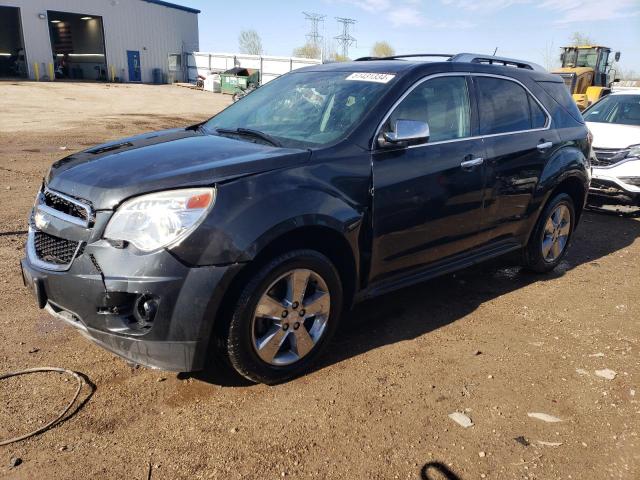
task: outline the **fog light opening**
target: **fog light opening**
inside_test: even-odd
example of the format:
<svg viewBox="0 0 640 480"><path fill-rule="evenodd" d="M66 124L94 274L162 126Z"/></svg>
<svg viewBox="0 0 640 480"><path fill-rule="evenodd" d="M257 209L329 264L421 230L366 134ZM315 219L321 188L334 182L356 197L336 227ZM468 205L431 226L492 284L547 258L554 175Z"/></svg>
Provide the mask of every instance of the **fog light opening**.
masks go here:
<svg viewBox="0 0 640 480"><path fill-rule="evenodd" d="M158 308L158 301L157 297L150 295L143 295L138 298L134 306L134 314L141 327L150 327L156 315Z"/></svg>

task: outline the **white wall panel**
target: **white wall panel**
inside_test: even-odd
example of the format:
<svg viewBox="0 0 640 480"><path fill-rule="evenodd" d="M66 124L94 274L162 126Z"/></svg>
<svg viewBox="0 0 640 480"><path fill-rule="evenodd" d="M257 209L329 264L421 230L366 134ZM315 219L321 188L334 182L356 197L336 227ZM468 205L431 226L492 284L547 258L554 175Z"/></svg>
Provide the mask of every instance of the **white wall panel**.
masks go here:
<svg viewBox="0 0 640 480"><path fill-rule="evenodd" d="M167 58L170 53L192 52L198 50L198 19L196 14L139 0L0 0L0 6L20 7L26 55L31 79L34 75L33 70L34 61L45 66L52 62L51 46L47 19L40 19L38 15L50 10L98 16L102 16L105 38L106 58L109 71L114 67L118 77L128 79L127 62L127 50L136 50L140 52L143 82L152 82L152 69L160 68L167 74Z"/></svg>

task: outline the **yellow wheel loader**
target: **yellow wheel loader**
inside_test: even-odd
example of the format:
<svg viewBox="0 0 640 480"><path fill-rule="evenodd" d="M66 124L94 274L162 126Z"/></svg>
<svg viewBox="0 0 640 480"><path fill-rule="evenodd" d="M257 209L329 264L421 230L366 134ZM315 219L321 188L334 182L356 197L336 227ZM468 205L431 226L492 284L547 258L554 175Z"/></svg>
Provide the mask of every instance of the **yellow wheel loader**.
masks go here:
<svg viewBox="0 0 640 480"><path fill-rule="evenodd" d="M611 52L611 48L600 46L588 45L586 46L576 46L564 47L560 58L562 67L552 72L561 76L572 95L580 110L583 110L593 103L611 92L611 85L615 80L615 71L612 67L614 61L618 61L620 57L620 52L615 52L614 58L610 63L609 59Z"/></svg>

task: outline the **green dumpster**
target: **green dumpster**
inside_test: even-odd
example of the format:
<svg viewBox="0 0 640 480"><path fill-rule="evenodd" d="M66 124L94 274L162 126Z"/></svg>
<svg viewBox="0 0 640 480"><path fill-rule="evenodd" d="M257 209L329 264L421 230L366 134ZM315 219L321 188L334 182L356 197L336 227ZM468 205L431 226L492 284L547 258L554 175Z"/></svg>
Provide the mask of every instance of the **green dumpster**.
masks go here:
<svg viewBox="0 0 640 480"><path fill-rule="evenodd" d="M257 86L259 83L259 70L249 69L239 67L235 67L220 74L221 89L222 93L233 94L246 89L252 83Z"/></svg>

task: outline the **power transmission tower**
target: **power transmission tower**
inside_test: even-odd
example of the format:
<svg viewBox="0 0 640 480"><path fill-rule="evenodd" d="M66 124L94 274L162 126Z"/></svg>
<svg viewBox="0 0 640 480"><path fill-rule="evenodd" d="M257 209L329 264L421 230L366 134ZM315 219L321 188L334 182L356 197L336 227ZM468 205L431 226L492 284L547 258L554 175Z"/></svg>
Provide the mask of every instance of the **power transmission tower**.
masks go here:
<svg viewBox="0 0 640 480"><path fill-rule="evenodd" d="M342 24L342 34L334 37L338 42L341 45L343 57L348 57L348 51L349 47L355 43L356 39L350 35L349 31L351 26L356 23L356 20L348 18L336 17L337 22Z"/></svg>
<svg viewBox="0 0 640 480"><path fill-rule="evenodd" d="M310 24L310 30L306 37L309 43L319 49L321 47L323 36L319 32L319 24L324 21L327 15L323 15L315 13L302 12L306 20L309 20Z"/></svg>

